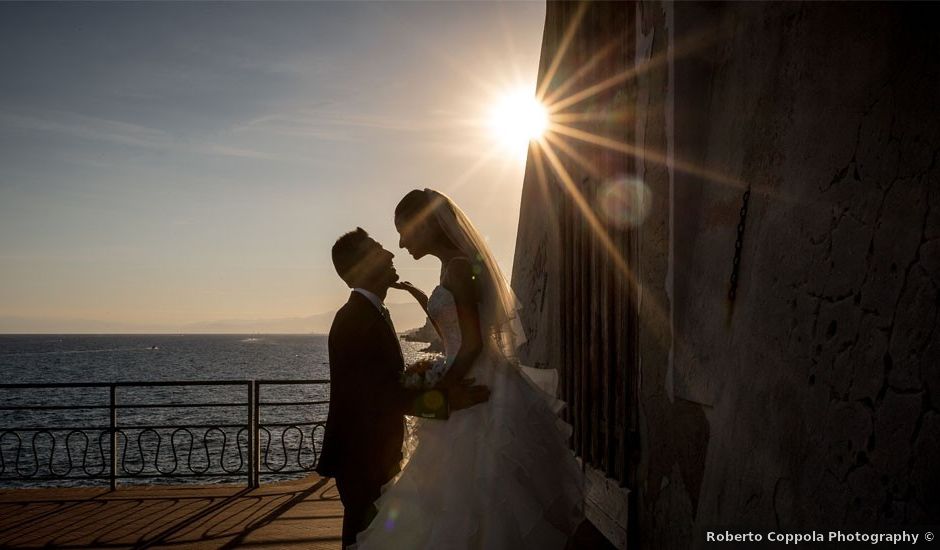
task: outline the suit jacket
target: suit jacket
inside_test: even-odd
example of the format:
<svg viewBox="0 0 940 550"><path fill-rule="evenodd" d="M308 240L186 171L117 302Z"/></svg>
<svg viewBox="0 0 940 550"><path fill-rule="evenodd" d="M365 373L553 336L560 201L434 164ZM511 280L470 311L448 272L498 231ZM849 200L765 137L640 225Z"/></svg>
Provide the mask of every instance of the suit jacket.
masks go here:
<svg viewBox="0 0 940 550"><path fill-rule="evenodd" d="M329 364L331 382L330 405L321 454L317 466L317 472L326 477L356 476L360 481L383 484L398 472L404 433L404 415L416 409L416 401L424 392L420 390L402 388L400 381L404 366L399 340L393 329L374 305L360 293L352 292L348 301L336 314L329 335Z"/></svg>

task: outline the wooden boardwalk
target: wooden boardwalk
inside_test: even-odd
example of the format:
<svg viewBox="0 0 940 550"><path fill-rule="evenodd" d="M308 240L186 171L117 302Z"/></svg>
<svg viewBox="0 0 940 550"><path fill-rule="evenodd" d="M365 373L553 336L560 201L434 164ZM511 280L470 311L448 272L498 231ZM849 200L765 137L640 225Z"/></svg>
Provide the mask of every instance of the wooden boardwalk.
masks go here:
<svg viewBox="0 0 940 550"><path fill-rule="evenodd" d="M303 480L268 485L252 490L236 486L157 486L121 488L112 493L105 488L23 489L0 491L0 547L5 548L230 548L238 547L284 549L294 548L339 550L343 508L333 482L313 476Z"/></svg>
<svg viewBox="0 0 940 550"><path fill-rule="evenodd" d="M104 488L33 489L0 490L0 548L133 548L220 549L237 547L279 549L339 550L343 508L333 481L312 476L302 480L266 485L254 490L236 486L131 486L112 492ZM604 549L611 548L590 523L586 522L569 545L570 549Z"/></svg>

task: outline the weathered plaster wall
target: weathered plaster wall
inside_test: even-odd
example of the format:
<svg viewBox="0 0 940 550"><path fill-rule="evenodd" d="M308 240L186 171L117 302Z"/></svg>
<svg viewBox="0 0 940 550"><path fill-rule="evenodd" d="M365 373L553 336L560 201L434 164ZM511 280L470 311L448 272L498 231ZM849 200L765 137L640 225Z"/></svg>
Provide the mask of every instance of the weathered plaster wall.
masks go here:
<svg viewBox="0 0 940 550"><path fill-rule="evenodd" d="M940 37L931 26L930 5L755 3L654 3L617 3L635 23L622 31L634 64L650 67L619 85L634 107L634 116L619 133L648 152L633 156L635 172L651 189L652 212L639 229L634 269L640 281L641 462L636 475L636 534L642 547L686 548L697 544L706 525L804 529L936 522L940 512L940 336L937 331L940 278L940 59ZM553 332L551 206L527 172L513 285L525 304L534 359L546 362L559 335ZM742 190L752 188L743 245L738 292L733 309L726 297ZM573 10L549 4L546 29L562 27ZM559 34L546 31L543 58L557 51ZM609 154L596 147L578 150L587 156ZM597 133L610 133L609 123L597 122ZM609 4L594 4L587 11L615 9Z"/></svg>
<svg viewBox="0 0 940 550"><path fill-rule="evenodd" d="M711 429L701 487L686 487L698 499L695 526L724 523L807 528L846 525L925 523L940 517L938 470L928 465L938 461L940 337L936 331L940 275L937 252L940 142L936 101L940 94L940 40L928 23L930 7L906 5L735 4L722 6L675 5L673 49L680 50L684 39L719 30L714 45L675 60L676 159L729 176L753 188L744 241L738 297L732 312L724 299L741 199L740 189L688 171L677 171L674 198L674 379L675 395L702 403ZM650 421L650 437L661 431Z"/></svg>

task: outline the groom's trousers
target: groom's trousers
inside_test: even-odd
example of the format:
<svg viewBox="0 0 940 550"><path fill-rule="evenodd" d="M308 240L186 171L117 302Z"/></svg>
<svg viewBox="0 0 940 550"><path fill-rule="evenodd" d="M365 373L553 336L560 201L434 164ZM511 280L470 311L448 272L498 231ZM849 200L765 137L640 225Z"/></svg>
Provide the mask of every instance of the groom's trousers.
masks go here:
<svg viewBox="0 0 940 550"><path fill-rule="evenodd" d="M374 503L380 496L382 484L353 476L349 477L342 476L335 478L337 489L344 507L344 512L342 532L342 543L343 549L355 543L357 534L365 529L371 523L377 512Z"/></svg>

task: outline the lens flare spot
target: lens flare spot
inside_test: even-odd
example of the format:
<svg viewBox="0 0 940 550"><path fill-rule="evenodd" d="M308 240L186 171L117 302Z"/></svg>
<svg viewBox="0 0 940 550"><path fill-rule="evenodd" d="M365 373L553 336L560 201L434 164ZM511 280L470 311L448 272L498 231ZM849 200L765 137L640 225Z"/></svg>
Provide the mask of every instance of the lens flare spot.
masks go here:
<svg viewBox="0 0 940 550"><path fill-rule="evenodd" d="M386 531L390 531L394 529L397 518L398 518L399 512L397 507L392 507L389 511L384 523L384 527Z"/></svg>
<svg viewBox="0 0 940 550"><path fill-rule="evenodd" d="M638 226L644 222L649 213L651 200L651 192L646 184L637 178L625 177L605 182L601 187L597 196L597 207L602 217L606 223L621 228Z"/></svg>
<svg viewBox="0 0 940 550"><path fill-rule="evenodd" d="M444 403L444 399L443 394L439 391L428 391L423 395L423 399L425 407L430 410L437 410L443 407Z"/></svg>

